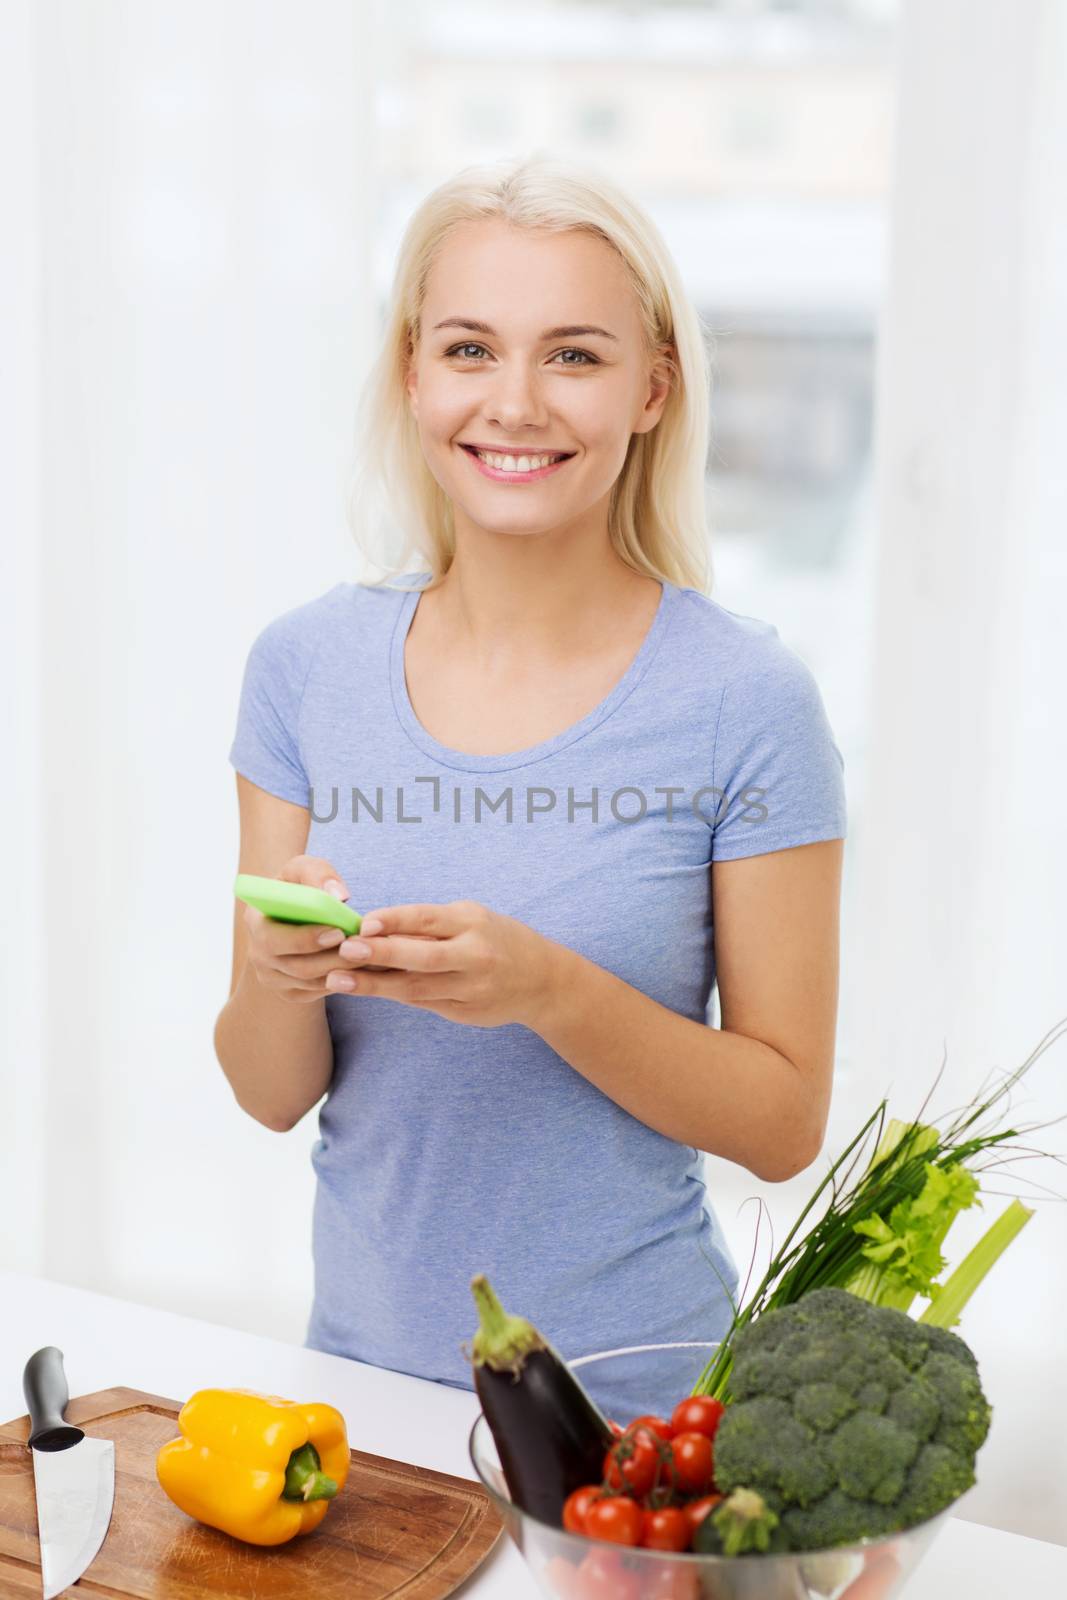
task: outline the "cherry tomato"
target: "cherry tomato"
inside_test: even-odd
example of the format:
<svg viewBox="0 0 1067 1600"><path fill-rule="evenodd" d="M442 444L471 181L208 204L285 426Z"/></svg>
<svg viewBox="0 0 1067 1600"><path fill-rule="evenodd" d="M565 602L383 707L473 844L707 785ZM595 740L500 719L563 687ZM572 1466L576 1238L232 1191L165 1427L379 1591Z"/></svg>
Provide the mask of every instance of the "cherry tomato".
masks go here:
<svg viewBox="0 0 1067 1600"><path fill-rule="evenodd" d="M660 1471L660 1483L639 1499L644 1510L656 1510L678 1504L678 1496L673 1481L673 1470L670 1456L662 1463Z"/></svg>
<svg viewBox="0 0 1067 1600"><path fill-rule="evenodd" d="M673 1453L675 1480L679 1488L689 1493L704 1494L712 1483L713 1465L712 1441L704 1434L690 1431L677 1434L672 1441L671 1446Z"/></svg>
<svg viewBox="0 0 1067 1600"><path fill-rule="evenodd" d="M562 1600L585 1600L584 1589L580 1568L561 1556L555 1556L546 1564L544 1575L555 1594Z"/></svg>
<svg viewBox="0 0 1067 1600"><path fill-rule="evenodd" d="M642 1590L637 1574L625 1568L620 1561L618 1552L607 1547L588 1551L577 1571L580 1587L578 1600L642 1600Z"/></svg>
<svg viewBox="0 0 1067 1600"><path fill-rule="evenodd" d="M621 1437L625 1431L621 1424L613 1420L609 1420L609 1427L616 1438Z"/></svg>
<svg viewBox="0 0 1067 1600"><path fill-rule="evenodd" d="M623 1495L602 1498L590 1504L585 1519L585 1532L588 1537L622 1545L637 1545L641 1532L642 1510L635 1500Z"/></svg>
<svg viewBox="0 0 1067 1600"><path fill-rule="evenodd" d="M882 1552L871 1551L865 1552L863 1569L842 1593L842 1600L884 1600L885 1596L893 1593L899 1581L901 1571L900 1562L890 1549Z"/></svg>
<svg viewBox="0 0 1067 1600"><path fill-rule="evenodd" d="M643 1433L668 1442L673 1437L674 1429L672 1424L661 1417L646 1414L636 1418L625 1428L625 1434L639 1436Z"/></svg>
<svg viewBox="0 0 1067 1600"><path fill-rule="evenodd" d="M651 1489L655 1481L660 1458L658 1448L646 1437L625 1435L610 1447L604 1458L604 1478L609 1487L618 1492L626 1493L639 1498Z"/></svg>
<svg viewBox="0 0 1067 1600"><path fill-rule="evenodd" d="M643 1511L640 1543L643 1547L674 1552L686 1551L691 1538L691 1528L684 1511L678 1508L664 1507L665 1508Z"/></svg>
<svg viewBox="0 0 1067 1600"><path fill-rule="evenodd" d="M600 1485L587 1485L578 1488L569 1495L564 1503L562 1516L563 1528L573 1533L585 1535L585 1515L591 1501L598 1497L601 1492Z"/></svg>
<svg viewBox="0 0 1067 1600"><path fill-rule="evenodd" d="M655 1566L650 1562L643 1563L641 1578L641 1600L700 1600L701 1588L698 1574L691 1565L664 1561L662 1565Z"/></svg>
<svg viewBox="0 0 1067 1600"><path fill-rule="evenodd" d="M711 1493L686 1503L682 1509L688 1523L691 1537L703 1520L724 1498L721 1494Z"/></svg>
<svg viewBox="0 0 1067 1600"><path fill-rule="evenodd" d="M690 1396L678 1403L672 1414L671 1425L675 1433L688 1432L697 1432L713 1438L725 1409L723 1403L710 1396Z"/></svg>

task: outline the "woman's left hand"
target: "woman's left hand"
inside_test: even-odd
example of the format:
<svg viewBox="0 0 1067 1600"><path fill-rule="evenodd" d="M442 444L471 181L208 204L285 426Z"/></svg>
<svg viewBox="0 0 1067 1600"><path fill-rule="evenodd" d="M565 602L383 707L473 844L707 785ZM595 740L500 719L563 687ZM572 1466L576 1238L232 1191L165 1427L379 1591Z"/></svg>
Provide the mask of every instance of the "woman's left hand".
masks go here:
<svg viewBox="0 0 1067 1600"><path fill-rule="evenodd" d="M409 904L383 908L364 914L360 933L337 945L336 952L346 963L346 971L327 974L326 987L331 992L382 997L435 1012L447 1020L487 1028L517 1022L534 1028L551 990L553 958L559 947L518 920L469 900L440 904ZM360 957L353 948L362 942L370 952ZM390 970L360 970L367 965Z"/></svg>

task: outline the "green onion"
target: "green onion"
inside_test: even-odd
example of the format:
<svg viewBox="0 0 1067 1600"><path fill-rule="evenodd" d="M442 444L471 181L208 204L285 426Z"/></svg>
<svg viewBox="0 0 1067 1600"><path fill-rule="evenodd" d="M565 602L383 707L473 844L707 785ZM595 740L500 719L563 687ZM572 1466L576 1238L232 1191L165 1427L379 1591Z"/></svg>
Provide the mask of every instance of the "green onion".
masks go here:
<svg viewBox="0 0 1067 1600"><path fill-rule="evenodd" d="M920 1120L944 1070L944 1061L915 1121L886 1120L887 1100L881 1101L815 1189L747 1304L736 1307L729 1331L694 1385L693 1394L709 1394L728 1403L733 1336L763 1311L791 1303L820 1286L842 1287L873 1302L908 1310L917 1293L932 1300L920 1319L948 1327L980 1281L1032 1214L1018 1201L1008 1208L943 1286L936 1281L946 1265L939 1248L959 1211L979 1202L976 1172L1044 1153L1009 1143L1052 1123L980 1131L979 1123L1003 1101L1041 1053L1067 1029L1067 1017L1055 1025L1026 1060L983 1100L981 1090L944 1129ZM853 1176L872 1131L876 1129L874 1155L858 1177ZM831 1194L823 1214L802 1234L801 1229L829 1188ZM975 1158L996 1150L996 1159L981 1163Z"/></svg>

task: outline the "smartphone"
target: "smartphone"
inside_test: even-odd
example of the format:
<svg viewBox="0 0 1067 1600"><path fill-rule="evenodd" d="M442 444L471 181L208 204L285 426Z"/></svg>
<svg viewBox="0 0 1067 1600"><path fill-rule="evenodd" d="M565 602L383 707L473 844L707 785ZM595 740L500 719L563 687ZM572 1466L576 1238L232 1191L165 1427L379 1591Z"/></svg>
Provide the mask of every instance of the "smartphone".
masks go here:
<svg viewBox="0 0 1067 1600"><path fill-rule="evenodd" d="M323 924L340 928L347 935L359 934L362 921L361 915L351 909L343 902L325 891L310 886L244 873L237 875L234 887L235 896L275 920L301 924Z"/></svg>

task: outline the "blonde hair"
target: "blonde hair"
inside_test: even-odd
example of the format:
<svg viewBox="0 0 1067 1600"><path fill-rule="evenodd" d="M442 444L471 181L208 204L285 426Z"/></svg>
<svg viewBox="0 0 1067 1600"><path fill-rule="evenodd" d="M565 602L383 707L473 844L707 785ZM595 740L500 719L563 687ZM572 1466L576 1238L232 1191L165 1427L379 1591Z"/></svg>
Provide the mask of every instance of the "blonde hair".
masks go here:
<svg viewBox="0 0 1067 1600"><path fill-rule="evenodd" d="M638 573L710 594L712 576L705 503L711 362L705 327L685 291L676 266L654 222L604 175L542 151L519 160L466 167L430 193L410 218L401 241L381 347L364 386L357 411L358 458L346 505L349 527L366 562L386 573L384 580L359 580L373 587L411 588L389 580L414 575L406 570L416 557L433 574L425 589L440 583L455 556L455 532L451 502L427 466L404 384L420 335L420 320L430 269L446 238L463 222L499 217L515 228L596 234L618 251L633 286L642 322L645 355L666 367L672 388L657 425L634 436L609 501L609 536L616 555ZM665 342L675 353L656 349Z"/></svg>

